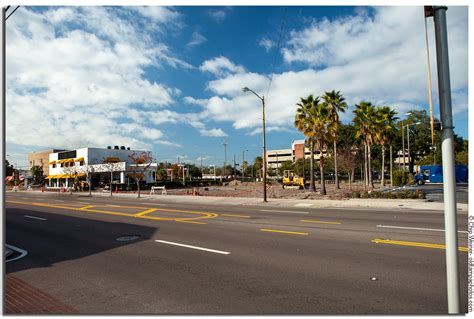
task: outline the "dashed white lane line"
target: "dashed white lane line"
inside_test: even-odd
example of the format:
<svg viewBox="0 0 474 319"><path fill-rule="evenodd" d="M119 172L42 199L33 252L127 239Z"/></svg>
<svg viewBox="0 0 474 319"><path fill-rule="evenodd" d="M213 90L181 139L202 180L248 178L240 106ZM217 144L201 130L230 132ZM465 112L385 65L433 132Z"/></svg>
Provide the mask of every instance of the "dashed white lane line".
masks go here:
<svg viewBox="0 0 474 319"><path fill-rule="evenodd" d="M65 202L62 200L54 200L57 202Z"/></svg>
<svg viewBox="0 0 474 319"><path fill-rule="evenodd" d="M167 204L155 203L147 203L147 205L151 205L162 206L167 206Z"/></svg>
<svg viewBox="0 0 474 319"><path fill-rule="evenodd" d="M409 227L401 226L396 226L382 225L377 225L376 227L383 228L387 228L402 229L417 230L434 231L438 231L443 232L446 230L442 229L438 229L422 228ZM457 231L460 233L468 233L468 231Z"/></svg>
<svg viewBox="0 0 474 319"><path fill-rule="evenodd" d="M308 212L294 211L278 210L261 210L259 211L268 212L276 212L285 213L302 214L308 214Z"/></svg>
<svg viewBox="0 0 474 319"><path fill-rule="evenodd" d="M17 247L13 246L14 245L5 244L5 246L11 250L13 250L20 253L20 255L12 259L6 260L6 262L10 262L25 257L28 253L27 251Z"/></svg>
<svg viewBox="0 0 474 319"><path fill-rule="evenodd" d="M76 203L86 204L90 204L90 202L87 202L79 201Z"/></svg>
<svg viewBox="0 0 474 319"><path fill-rule="evenodd" d="M194 246L172 242L160 240L155 240L155 242L178 246L193 249L200 250L214 253L227 255L231 253L229 252L223 251L206 248L202 247Z"/></svg>
<svg viewBox="0 0 474 319"><path fill-rule="evenodd" d="M46 221L47 219L34 216L26 215L23 216L26 218L41 220Z"/></svg>
<svg viewBox="0 0 474 319"><path fill-rule="evenodd" d="M122 207L119 205L114 205L108 204L105 206L110 207Z"/></svg>

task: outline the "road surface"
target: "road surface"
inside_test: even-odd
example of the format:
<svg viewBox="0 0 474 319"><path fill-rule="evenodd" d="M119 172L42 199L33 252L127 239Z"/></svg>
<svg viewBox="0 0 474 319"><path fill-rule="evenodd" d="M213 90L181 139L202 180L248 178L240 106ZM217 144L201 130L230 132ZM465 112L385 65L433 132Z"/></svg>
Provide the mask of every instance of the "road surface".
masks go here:
<svg viewBox="0 0 474 319"><path fill-rule="evenodd" d="M279 208L260 206L247 206L162 204L158 201L80 197L74 195L21 192L6 194L6 243L28 254L6 264L6 272L49 294L61 302L85 314L447 314L443 217L441 212L404 210L382 211L375 209L341 209ZM467 212L459 213L461 303L463 312L467 312Z"/></svg>

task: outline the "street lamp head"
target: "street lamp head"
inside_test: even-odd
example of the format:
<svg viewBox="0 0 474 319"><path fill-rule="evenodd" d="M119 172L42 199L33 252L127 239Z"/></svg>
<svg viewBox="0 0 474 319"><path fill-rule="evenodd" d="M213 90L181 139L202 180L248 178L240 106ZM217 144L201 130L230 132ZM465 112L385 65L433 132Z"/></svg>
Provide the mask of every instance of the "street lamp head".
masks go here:
<svg viewBox="0 0 474 319"><path fill-rule="evenodd" d="M408 116L413 114L413 112L409 111L410 112L406 112L405 115Z"/></svg>
<svg viewBox="0 0 474 319"><path fill-rule="evenodd" d="M241 91L245 92L249 92L251 90L247 87L245 87L241 89L243 90Z"/></svg>

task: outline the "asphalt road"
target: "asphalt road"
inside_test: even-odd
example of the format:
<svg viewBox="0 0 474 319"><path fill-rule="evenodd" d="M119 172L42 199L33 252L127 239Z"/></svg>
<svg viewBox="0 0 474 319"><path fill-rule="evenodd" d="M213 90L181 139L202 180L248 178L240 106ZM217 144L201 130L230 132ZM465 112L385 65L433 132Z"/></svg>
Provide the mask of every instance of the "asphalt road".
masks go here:
<svg viewBox="0 0 474 319"><path fill-rule="evenodd" d="M442 184L430 184L429 183L422 185L414 185L407 188L415 190L419 189L426 193L426 198L431 200L434 202L444 202L444 193ZM457 203L462 203L467 204L469 199L469 193L467 184L458 184L456 187L456 199Z"/></svg>
<svg viewBox="0 0 474 319"><path fill-rule="evenodd" d="M306 208L278 209L261 206L211 206L164 204L154 201L80 197L60 194L24 193L7 193L6 244L28 251L26 256L6 263L6 272L12 274L85 314L447 314L445 268L445 250L437 246L444 244L443 213L429 211L386 211L355 209L312 209ZM467 312L467 251L459 251L462 311ZM459 213L459 245L467 248L467 213ZM132 241L116 241L121 236L137 236Z"/></svg>

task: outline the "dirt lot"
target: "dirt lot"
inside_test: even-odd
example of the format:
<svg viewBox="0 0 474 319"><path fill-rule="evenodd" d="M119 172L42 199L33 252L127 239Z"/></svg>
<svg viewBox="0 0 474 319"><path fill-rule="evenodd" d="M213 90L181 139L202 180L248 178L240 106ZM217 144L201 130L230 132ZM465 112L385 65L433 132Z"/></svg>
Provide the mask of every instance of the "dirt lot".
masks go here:
<svg viewBox="0 0 474 319"><path fill-rule="evenodd" d="M319 195L320 185L316 183L316 192L314 193L308 190L292 189L283 189L281 184L272 181L267 187L267 194L268 198L304 199L346 199L350 198L351 191L349 189L349 185L345 183L341 183L341 189L337 190L336 189L334 184L327 184L326 186L327 196ZM195 188L194 190L198 191L200 196L212 196L235 197L263 197L263 191L262 182L231 182L226 186L215 186ZM173 189L168 191L168 194L179 195L192 194L193 190L191 187L186 189ZM363 184L352 184L353 191L363 191L364 189Z"/></svg>

